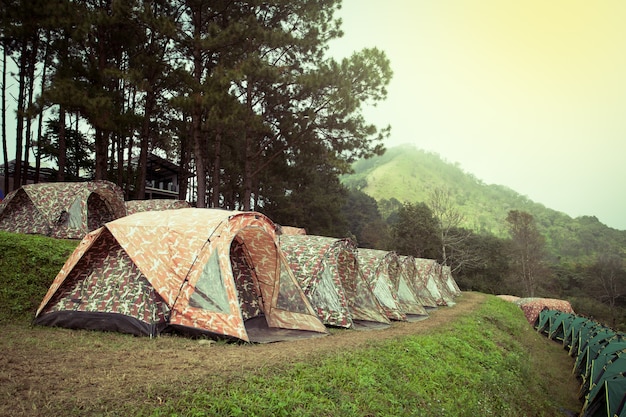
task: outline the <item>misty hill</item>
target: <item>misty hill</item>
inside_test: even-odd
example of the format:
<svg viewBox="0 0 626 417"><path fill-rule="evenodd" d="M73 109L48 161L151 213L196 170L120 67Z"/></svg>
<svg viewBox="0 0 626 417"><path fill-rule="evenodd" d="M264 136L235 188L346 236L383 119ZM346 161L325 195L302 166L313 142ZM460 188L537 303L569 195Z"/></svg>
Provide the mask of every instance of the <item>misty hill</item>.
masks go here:
<svg viewBox="0 0 626 417"><path fill-rule="evenodd" d="M405 145L388 149L384 155L366 160L359 160L353 166L354 174L344 176L341 181L348 187L360 190L377 200L382 208L384 200L396 199L400 202L427 202L431 190L444 187L451 191L459 209L466 219L463 226L478 233L488 233L501 237L507 237L506 218L510 210L526 211L535 217L539 229L546 238L549 251L556 257L577 263L586 263L592 260L597 253L611 251L618 254L626 244L626 231L620 231L604 225L595 216L583 216L575 218L537 203L507 187L500 185L486 184L471 174L463 171L458 164L451 164L435 153L426 152L411 145Z"/></svg>

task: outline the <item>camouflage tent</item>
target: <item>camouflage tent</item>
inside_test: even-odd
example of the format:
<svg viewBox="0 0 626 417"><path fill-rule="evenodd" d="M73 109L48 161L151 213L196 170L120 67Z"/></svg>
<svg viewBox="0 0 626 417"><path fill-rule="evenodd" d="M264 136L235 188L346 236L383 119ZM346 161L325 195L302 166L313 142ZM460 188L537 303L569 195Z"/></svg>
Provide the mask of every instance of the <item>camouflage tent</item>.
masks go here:
<svg viewBox="0 0 626 417"><path fill-rule="evenodd" d="M295 279L278 245L273 222L260 213L189 208L174 210L142 212L113 221L86 236L58 274L38 309L35 318L36 324L74 328L98 329L153 336L168 331L260 342L325 335L328 331L317 317Z"/></svg>
<svg viewBox="0 0 626 417"><path fill-rule="evenodd" d="M407 281L412 287L413 290L416 295L421 301L423 306L427 309L437 309L437 302L428 289L426 285L419 277L418 271L414 256L399 256L399 260Z"/></svg>
<svg viewBox="0 0 626 417"><path fill-rule="evenodd" d="M105 223L127 215L122 190L116 185L107 181L43 183L25 185L9 194L0 204L0 230L18 233L47 235L55 238L82 239L87 233L100 227Z"/></svg>
<svg viewBox="0 0 626 417"><path fill-rule="evenodd" d="M396 252L360 248L358 251L359 263L361 270L388 317L393 320L406 320L410 321L423 319L428 317L428 313L415 296L401 271L401 267Z"/></svg>
<svg viewBox="0 0 626 417"><path fill-rule="evenodd" d="M298 282L322 321L327 325L357 329L388 326L389 322L368 284L360 273L357 260L356 246L352 240L310 235L286 235L280 237L280 245Z"/></svg>
<svg viewBox="0 0 626 417"><path fill-rule="evenodd" d="M442 279L450 295L454 297L459 296L461 293L460 289L457 284L452 275L451 267L446 265L442 265Z"/></svg>
<svg viewBox="0 0 626 417"><path fill-rule="evenodd" d="M455 304L445 285L442 283L441 266L435 259L415 258L419 278L424 284L435 299L438 306L451 306Z"/></svg>
<svg viewBox="0 0 626 417"><path fill-rule="evenodd" d="M535 325L541 311L545 309L556 310L568 313L575 313L570 303L565 300L546 298L529 297L531 298L521 298L515 302L522 310L526 318L531 325Z"/></svg>
<svg viewBox="0 0 626 417"><path fill-rule="evenodd" d="M280 225L278 228L281 235L306 235L306 229L297 227Z"/></svg>
<svg viewBox="0 0 626 417"><path fill-rule="evenodd" d="M191 206L186 200L164 199L152 199L150 200L132 200L125 203L126 204L127 214L130 215L138 212L151 211L159 211L171 209L190 208Z"/></svg>
<svg viewBox="0 0 626 417"><path fill-rule="evenodd" d="M497 295L497 297L503 300L508 302L512 302L512 303L517 301L521 298L520 297L511 295Z"/></svg>

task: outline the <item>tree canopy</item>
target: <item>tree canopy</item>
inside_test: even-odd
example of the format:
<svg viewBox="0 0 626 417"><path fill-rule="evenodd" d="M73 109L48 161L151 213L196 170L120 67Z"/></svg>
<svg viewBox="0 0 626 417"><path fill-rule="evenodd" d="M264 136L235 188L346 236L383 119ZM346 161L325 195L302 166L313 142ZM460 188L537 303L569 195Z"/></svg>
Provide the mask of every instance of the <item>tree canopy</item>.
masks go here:
<svg viewBox="0 0 626 417"><path fill-rule="evenodd" d="M8 105L17 111L17 127L14 138L3 135L3 146L13 139L15 146L15 188L24 183L29 158L53 158L61 178L78 167L75 155L67 153L77 138L86 140L93 153L92 167L83 167L82 175L111 180L123 187L128 198L142 198L145 187L145 161L149 152L158 152L195 173L195 188L188 191L186 181L181 184L181 197L188 197L200 207L219 207L245 210L260 209L301 194L305 177L338 183L338 176L350 171L350 164L360 158L383 154L382 140L388 136L389 128L375 126L363 117L362 106L385 100L392 73L385 53L372 47L338 60L327 56L329 42L341 36L341 21L334 16L341 4L340 0L301 0L241 1L175 0L143 1L56 0L48 2L9 1L0 13L0 44L7 59L15 69L16 100ZM53 153L42 147L53 140L58 149ZM128 162L138 157L137 172ZM305 159L314 153L322 157L309 162ZM3 123L10 117L3 106ZM3 94L10 84L3 82Z"/></svg>

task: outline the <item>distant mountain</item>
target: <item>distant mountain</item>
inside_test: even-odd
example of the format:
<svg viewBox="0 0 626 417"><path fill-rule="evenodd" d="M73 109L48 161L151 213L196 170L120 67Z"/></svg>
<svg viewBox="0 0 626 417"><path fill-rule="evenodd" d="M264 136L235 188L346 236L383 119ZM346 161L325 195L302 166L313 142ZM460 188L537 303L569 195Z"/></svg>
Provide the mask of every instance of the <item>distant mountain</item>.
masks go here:
<svg viewBox="0 0 626 417"><path fill-rule="evenodd" d="M501 237L508 237L505 218L510 210L525 211L533 215L540 230L546 238L549 252L556 257L576 263L587 263L593 260L597 253L610 251L621 253L626 245L626 232L613 229L603 224L594 216L585 216L573 218L564 213L550 209L502 185L486 184L471 174L464 172L458 165L447 162L437 154L421 150L411 145L404 145L388 149L382 156L356 162L353 166L354 174L343 176L342 181L347 187L360 190L378 201L395 199L401 202L427 202L429 194L433 189L445 187L450 190L455 199L459 209L466 219L463 226L478 233L488 233Z"/></svg>

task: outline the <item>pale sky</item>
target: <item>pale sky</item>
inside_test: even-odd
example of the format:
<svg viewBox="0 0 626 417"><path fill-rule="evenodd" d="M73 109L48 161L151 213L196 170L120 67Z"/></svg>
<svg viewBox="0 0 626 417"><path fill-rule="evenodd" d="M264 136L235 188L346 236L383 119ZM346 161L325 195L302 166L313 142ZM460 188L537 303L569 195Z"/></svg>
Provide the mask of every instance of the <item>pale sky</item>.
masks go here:
<svg viewBox="0 0 626 417"><path fill-rule="evenodd" d="M381 126L392 125L392 132L387 147L411 142L421 149L432 151L488 184L504 185L548 207L572 216L593 215L610 227L626 230L626 0L344 0L339 16L343 19L344 38L332 43L332 54L341 58L365 47L376 47L385 51L394 72L387 101L365 111L369 120Z"/></svg>

